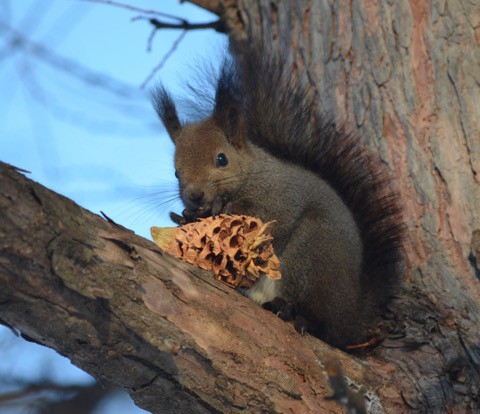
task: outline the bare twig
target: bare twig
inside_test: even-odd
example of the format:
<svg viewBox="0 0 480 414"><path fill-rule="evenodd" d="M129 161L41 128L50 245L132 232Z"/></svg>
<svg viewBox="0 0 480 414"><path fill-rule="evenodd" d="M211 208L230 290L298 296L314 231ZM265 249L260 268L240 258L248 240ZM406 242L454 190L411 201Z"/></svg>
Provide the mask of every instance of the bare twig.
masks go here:
<svg viewBox="0 0 480 414"><path fill-rule="evenodd" d="M157 30L162 29L179 29L183 30L182 32L172 45L169 51L165 55L157 66L154 68L141 85L141 89L144 89L146 86L155 75L164 65L176 49L186 34L186 32L190 30L207 29L211 28L219 32L225 33L225 27L223 23L220 19L209 23L191 23L186 20L179 18L180 23L172 23L162 22L156 19L144 16L137 16L131 20L148 20L154 27L154 28L148 39L147 51L151 51L153 38Z"/></svg>
<svg viewBox="0 0 480 414"><path fill-rule="evenodd" d="M75 77L93 86L100 86L116 95L129 98L138 97L143 98L142 94L136 89L125 83L103 74L92 70L75 61L60 55L40 44L29 39L19 32L11 27L0 21L0 32L5 32L11 37L11 48L23 49L31 55L56 68L61 70L70 76Z"/></svg>
<svg viewBox="0 0 480 414"><path fill-rule="evenodd" d="M8 164L6 163L5 165L14 170L21 173L26 173L31 174L31 171L26 170L19 167L13 166L15 165ZM0 319L0 324L4 325L10 328L12 328L11 326L5 323ZM19 335L15 333L15 331L14 330L15 335L16 335L18 336Z"/></svg>
<svg viewBox="0 0 480 414"><path fill-rule="evenodd" d="M176 49L185 36L187 31L191 30L208 29L213 29L218 32L222 33L226 33L226 29L224 24L221 19L216 20L212 22L202 23L191 23L186 20L185 19L173 16L167 16L180 22L178 23L170 23L161 21L157 19L146 16L139 16L132 18L132 21L141 20L147 20L154 27L149 37L147 43L147 51L150 52L152 48L153 39L158 29L180 29L183 31L174 42L169 50L156 67L154 67L148 76L141 84L140 88L143 90L155 75L164 65ZM111 3L109 0L82 0L85 1L91 1Z"/></svg>
<svg viewBox="0 0 480 414"><path fill-rule="evenodd" d="M171 47L167 53L164 56L157 66L153 68L151 72L143 82L140 86L143 90L146 86L160 69L161 69L166 62L176 49L185 36L187 32L188 31L183 31L173 43Z"/></svg>
<svg viewBox="0 0 480 414"><path fill-rule="evenodd" d="M139 16L139 17L135 19L147 19L154 26L158 29L177 29L188 30L209 29L213 29L218 32L222 33L226 33L226 29L224 23L219 19L211 22L203 23L191 23L180 18L181 22L177 24L173 23L169 23L160 21L154 18L151 18Z"/></svg>
<svg viewBox="0 0 480 414"><path fill-rule="evenodd" d="M152 48L152 42L157 30L162 29L180 29L182 32L175 41L170 49L142 83L140 87L143 90L155 75L164 65L183 39L187 31L191 30L212 29L218 32L226 33L226 29L222 20L218 19L214 21L205 23L191 23L182 18L153 10L148 10L111 0L80 0L119 7L128 10L142 13L143 15L132 18L132 21L141 20L146 20L154 27L148 38L147 45L147 51L150 52ZM156 15L175 20L178 23L173 23L161 21L155 18L149 16Z"/></svg>
<svg viewBox="0 0 480 414"><path fill-rule="evenodd" d="M180 29L184 30L207 29L211 28L219 32L225 33L225 27L222 21L219 19L212 22L204 23L191 23L180 17L173 15L153 10L149 10L140 8L111 0L79 0L82 1L109 5L141 13L148 16L139 16L132 19L133 20L143 19L147 20L158 29L163 28ZM178 22L178 24L162 22L154 18L146 17L151 15L162 16L162 17L174 20Z"/></svg>
<svg viewBox="0 0 480 414"><path fill-rule="evenodd" d="M147 41L147 52L150 53L152 49L153 40L155 35L157 31L158 30L154 27L153 27L150 35Z"/></svg>

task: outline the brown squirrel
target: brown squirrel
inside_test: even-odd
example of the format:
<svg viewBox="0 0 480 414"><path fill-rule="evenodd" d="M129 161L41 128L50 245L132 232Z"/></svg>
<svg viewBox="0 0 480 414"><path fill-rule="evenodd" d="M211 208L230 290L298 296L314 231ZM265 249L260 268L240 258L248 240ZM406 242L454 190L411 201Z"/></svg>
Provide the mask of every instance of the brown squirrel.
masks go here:
<svg viewBox="0 0 480 414"><path fill-rule="evenodd" d="M281 264L282 279L275 281L264 277L244 294L286 320L293 320L298 332L307 331L337 347L344 347L364 340L382 305L386 303L399 279L400 247L402 226L397 197L390 188L386 171L379 160L368 153L360 141L317 113L306 91L295 78L279 56L258 45L240 48L224 61L216 83L212 115L203 121L182 125L173 100L162 86L153 92L154 106L175 145L175 165L181 198L186 208L181 216L171 212L171 219L180 225L202 216L219 214L223 212L255 216L267 221L277 220L273 244Z"/></svg>

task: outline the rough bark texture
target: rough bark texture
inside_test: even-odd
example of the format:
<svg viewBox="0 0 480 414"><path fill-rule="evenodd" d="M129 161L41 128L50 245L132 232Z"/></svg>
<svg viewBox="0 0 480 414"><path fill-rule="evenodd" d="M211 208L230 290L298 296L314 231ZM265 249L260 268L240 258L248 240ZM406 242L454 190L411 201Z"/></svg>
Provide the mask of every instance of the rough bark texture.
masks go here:
<svg viewBox="0 0 480 414"><path fill-rule="evenodd" d="M359 133L381 156L391 169L402 198L408 230L405 246L407 261L404 289L390 309L404 327L399 334L404 339L387 341L370 358L385 359L398 367L392 374L392 380L396 382L407 407L413 410L437 412L479 409L480 337L480 230L480 120L480 9L478 2L433 0L420 2L403 0L377 1L365 0L355 1L299 0L295 1L239 0L240 13L229 13L233 40L255 36L282 49L294 64L299 74L317 98L319 108Z"/></svg>
<svg viewBox="0 0 480 414"><path fill-rule="evenodd" d="M404 287L390 308L397 329L383 344L360 361L336 351L350 380L368 388L371 411L465 412L479 410L480 356L480 184L480 120L480 7L466 0L421 2L402 0L376 1L278 0L223 0L217 12L230 29L232 41L257 36L283 49L317 99L320 108L362 135L390 166L403 200L408 233L405 245L407 261ZM152 244L114 226L20 176L12 170L2 166L0 188L0 318L30 338L60 351L88 372L127 388L139 405L154 412L341 412L343 408L322 399L329 391L325 382L323 363L328 348L312 338L296 336L292 328L204 274L159 253Z"/></svg>

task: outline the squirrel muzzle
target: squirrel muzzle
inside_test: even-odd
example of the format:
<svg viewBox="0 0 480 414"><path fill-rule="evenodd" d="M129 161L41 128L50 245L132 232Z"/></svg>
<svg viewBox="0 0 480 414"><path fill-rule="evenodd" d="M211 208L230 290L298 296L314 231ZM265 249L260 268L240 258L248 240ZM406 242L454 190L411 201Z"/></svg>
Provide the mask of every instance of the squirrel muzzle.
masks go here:
<svg viewBox="0 0 480 414"><path fill-rule="evenodd" d="M196 210L201 207L205 204L205 194L198 184L188 184L182 191L182 199L186 207L191 210Z"/></svg>

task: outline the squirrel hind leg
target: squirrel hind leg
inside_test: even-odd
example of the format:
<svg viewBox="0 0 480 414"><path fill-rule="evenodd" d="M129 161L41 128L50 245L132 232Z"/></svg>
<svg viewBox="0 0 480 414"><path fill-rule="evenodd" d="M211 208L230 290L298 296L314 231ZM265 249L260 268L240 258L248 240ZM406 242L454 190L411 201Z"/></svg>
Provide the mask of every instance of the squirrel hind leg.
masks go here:
<svg viewBox="0 0 480 414"><path fill-rule="evenodd" d="M308 333L332 345L346 350L360 348L359 343L368 340L368 335L364 336L359 332L352 332L356 330L351 327L352 338L345 332L343 332L336 327L332 328L325 324L318 321L314 321L304 316L299 308L292 303L280 297L275 297L273 300L263 303L261 307L273 313L285 322L293 322L294 329L303 336Z"/></svg>

